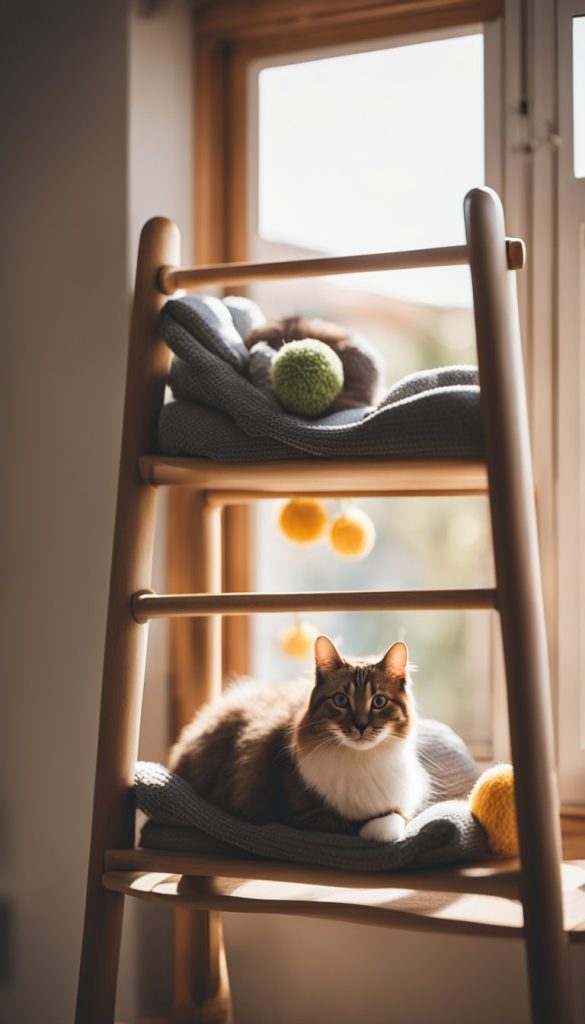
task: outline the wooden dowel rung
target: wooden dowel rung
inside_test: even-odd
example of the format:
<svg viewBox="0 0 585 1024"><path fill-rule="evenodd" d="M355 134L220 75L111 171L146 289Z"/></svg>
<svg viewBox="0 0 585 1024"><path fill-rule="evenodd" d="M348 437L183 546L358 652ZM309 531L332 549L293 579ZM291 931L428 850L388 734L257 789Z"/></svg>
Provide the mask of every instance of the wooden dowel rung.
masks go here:
<svg viewBox="0 0 585 1024"><path fill-rule="evenodd" d="M165 266L160 269L158 277L159 290L166 295L171 295L179 289L194 290L211 286L242 285L257 281L356 273L361 273L469 264L467 245L459 245L424 249L335 257L325 257L269 262L243 263L229 263L185 268ZM521 239L506 239L509 270L521 269L524 264L525 248Z"/></svg>
<svg viewBox="0 0 585 1024"><path fill-rule="evenodd" d="M327 610L332 611L365 611L414 610L493 609L497 607L495 589L478 589L461 590L371 591L312 592L302 593L245 593L158 595L148 592L136 593L132 599L133 615L138 622L164 617L194 617L218 614L228 616L268 613Z"/></svg>
<svg viewBox="0 0 585 1024"><path fill-rule="evenodd" d="M339 257L327 257L259 263L234 263L185 268L163 267L159 274L159 289L168 296L178 289L196 289L217 285L241 285L263 280L275 280L355 273L363 273L437 266L448 266L468 263L467 248L463 245L431 249L391 252Z"/></svg>
<svg viewBox="0 0 585 1024"><path fill-rule="evenodd" d="M487 488L478 486L474 489L459 487L445 487L440 490L423 487L417 488L405 488L379 489L365 490L358 495L361 498L437 497L484 496ZM207 502L211 505L222 507L243 505L247 506L266 500L283 500L283 493L279 491L239 491L219 490L206 492ZM343 490L331 490L324 489L309 491L311 497L323 500L347 500L347 492ZM295 497L301 497L299 493L295 491Z"/></svg>

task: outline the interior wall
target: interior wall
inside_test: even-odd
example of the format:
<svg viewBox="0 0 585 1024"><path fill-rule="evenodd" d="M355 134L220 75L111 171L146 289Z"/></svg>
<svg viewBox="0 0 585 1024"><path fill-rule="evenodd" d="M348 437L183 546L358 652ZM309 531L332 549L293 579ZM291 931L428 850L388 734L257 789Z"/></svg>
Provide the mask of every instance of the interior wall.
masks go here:
<svg viewBox="0 0 585 1024"><path fill-rule="evenodd" d="M369 1024L471 1024L530 1024L526 967L523 943L516 940L439 936L328 921L273 916L232 914L223 916L231 986L236 1010L233 1024L355 1024L356 1020ZM574 1024L585 1020L585 959L582 946L572 952L572 972L575 986L576 1012Z"/></svg>
<svg viewBox="0 0 585 1024"><path fill-rule="evenodd" d="M144 4L134 2L129 23L129 120L128 149L129 157L128 204L129 275L134 273L139 232L147 219L158 214L169 217L181 227L181 259L188 263L193 259L193 199L194 183L193 156L193 47L191 13L188 3L159 4L149 16L143 13ZM135 1013L162 1012L172 1002L172 919L167 909L130 900L126 904L117 1005L119 1018L126 1020ZM167 637L166 623L162 620L149 624L149 642L139 757L165 762L170 740L166 647ZM161 493L154 570L154 588L164 592L165 515L164 497Z"/></svg>
<svg viewBox="0 0 585 1024"><path fill-rule="evenodd" d="M131 280L139 228L148 215L167 213L182 225L188 259L191 228L190 16L186 5L165 6L146 18L119 0L22 0L0 4L0 114L2 129L0 192L3 255L0 282L3 398L0 407L0 455L2 492L0 685L2 694L0 731L0 1018L4 1024L67 1024L73 1017L79 958L97 737L97 725L121 422ZM170 969L159 949L139 958L150 925L131 908L126 922L120 1005L128 1017L166 994ZM154 632L143 745L146 756L164 756L166 739L163 637Z"/></svg>
<svg viewBox="0 0 585 1024"><path fill-rule="evenodd" d="M1 405L2 539L0 679L2 685L0 803L0 900L4 906L0 998L0 1018L7 1024L61 1024L72 1019L90 823L90 796L95 765L96 731L120 428L128 296L126 265L126 15L118 1L33 3L3 4L0 14L2 266L0 278L3 396Z"/></svg>

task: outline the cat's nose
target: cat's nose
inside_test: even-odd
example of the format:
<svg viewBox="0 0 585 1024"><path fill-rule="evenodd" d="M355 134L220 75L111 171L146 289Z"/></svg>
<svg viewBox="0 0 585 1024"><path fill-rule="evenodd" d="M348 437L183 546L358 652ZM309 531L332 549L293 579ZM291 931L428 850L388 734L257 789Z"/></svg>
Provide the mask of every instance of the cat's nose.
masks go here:
<svg viewBox="0 0 585 1024"><path fill-rule="evenodd" d="M368 723L361 724L358 722L356 722L356 727L362 735L367 727Z"/></svg>

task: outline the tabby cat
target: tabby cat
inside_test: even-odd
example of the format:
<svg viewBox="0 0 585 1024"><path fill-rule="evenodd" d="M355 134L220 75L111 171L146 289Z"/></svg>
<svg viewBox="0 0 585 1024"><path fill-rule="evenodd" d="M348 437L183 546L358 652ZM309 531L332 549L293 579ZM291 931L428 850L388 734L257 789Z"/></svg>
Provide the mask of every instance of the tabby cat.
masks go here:
<svg viewBox="0 0 585 1024"><path fill-rule="evenodd" d="M329 638L320 635L315 642L315 680L276 685L241 682L230 687L220 700L203 708L182 733L170 756L170 768L189 782L199 795L237 816L253 823L281 823L301 829L351 834L386 842L401 837L406 823L426 800L430 784L416 754L416 716L404 642L394 643L379 662L343 658Z"/></svg>

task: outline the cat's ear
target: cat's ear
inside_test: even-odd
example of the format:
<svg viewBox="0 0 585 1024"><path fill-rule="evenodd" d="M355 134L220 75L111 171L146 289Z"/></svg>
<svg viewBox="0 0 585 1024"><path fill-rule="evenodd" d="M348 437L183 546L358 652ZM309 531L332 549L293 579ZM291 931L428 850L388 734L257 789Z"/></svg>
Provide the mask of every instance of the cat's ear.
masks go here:
<svg viewBox="0 0 585 1024"><path fill-rule="evenodd" d="M317 677L341 666L343 661L337 649L331 640L326 635L321 635L316 638L315 645L315 658L317 673Z"/></svg>
<svg viewBox="0 0 585 1024"><path fill-rule="evenodd" d="M390 647L379 663L382 668L388 673L394 676L401 677L406 675L408 663L408 650L406 644L399 640Z"/></svg>

